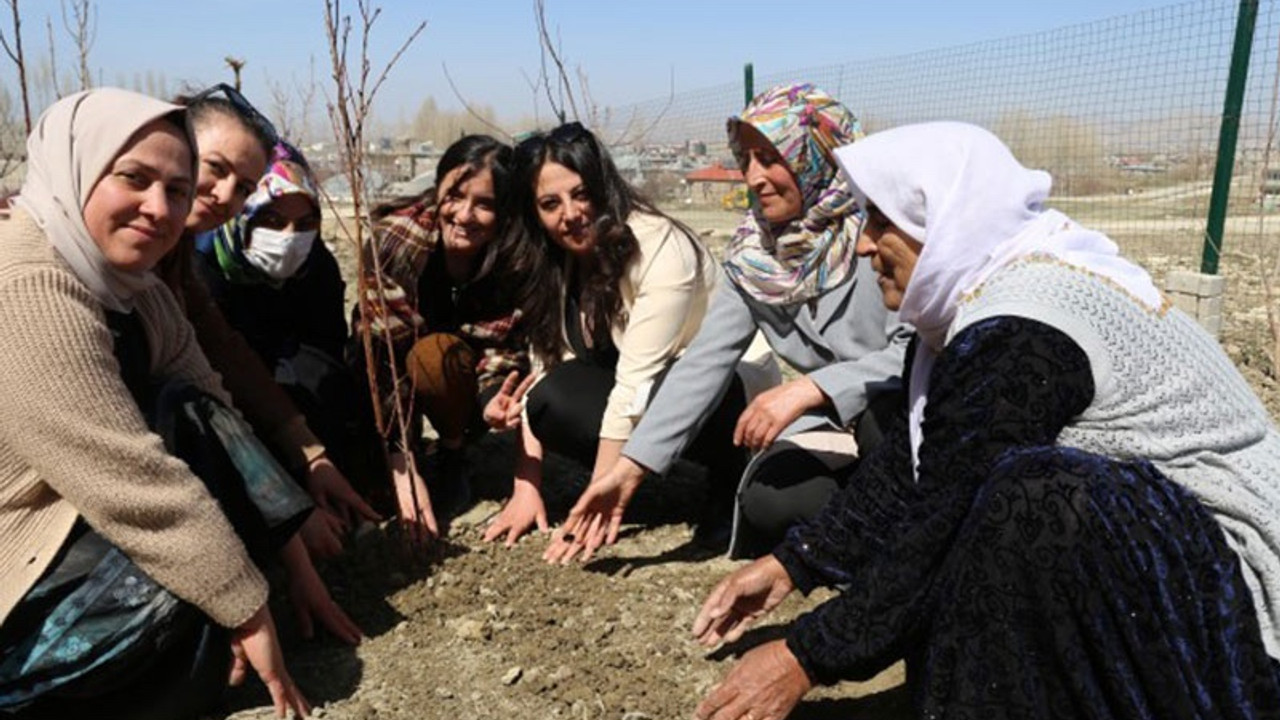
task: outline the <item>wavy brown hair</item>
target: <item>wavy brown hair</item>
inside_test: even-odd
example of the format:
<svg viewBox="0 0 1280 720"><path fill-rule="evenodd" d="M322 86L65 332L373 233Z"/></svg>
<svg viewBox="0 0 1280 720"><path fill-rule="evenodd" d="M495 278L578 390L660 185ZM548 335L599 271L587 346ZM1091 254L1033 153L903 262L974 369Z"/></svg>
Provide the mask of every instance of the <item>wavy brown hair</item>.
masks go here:
<svg viewBox="0 0 1280 720"><path fill-rule="evenodd" d="M575 121L527 138L516 146L512 199L522 221L512 227L526 245L536 248L542 259L528 263L527 268L533 279L529 286L531 291L522 307L534 354L548 367L557 363L566 351L562 302L566 292L566 251L550 238L537 214L536 188L540 171L547 162L559 164L580 176L595 213L595 242L591 252L590 273L578 278L579 302L596 348L609 344L611 327L622 313L621 279L639 253L638 241L626 221L635 210L669 219L691 243L697 243L692 230L659 210L623 178L599 138Z"/></svg>

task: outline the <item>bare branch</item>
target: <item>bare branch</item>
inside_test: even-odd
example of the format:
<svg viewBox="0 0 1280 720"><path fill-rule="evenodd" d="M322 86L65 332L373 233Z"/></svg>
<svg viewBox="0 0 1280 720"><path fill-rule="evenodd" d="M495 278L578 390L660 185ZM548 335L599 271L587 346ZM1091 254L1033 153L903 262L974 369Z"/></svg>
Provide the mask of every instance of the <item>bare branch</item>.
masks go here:
<svg viewBox="0 0 1280 720"><path fill-rule="evenodd" d="M51 18L46 14L46 25L49 49L49 56L51 83L54 91L55 99L61 99L63 95L59 82L57 63L56 45Z"/></svg>
<svg viewBox="0 0 1280 720"><path fill-rule="evenodd" d="M92 7L91 0L72 0L71 6L72 12L69 20L65 2L60 2L64 29L72 39L77 49L79 68L80 90L89 90L93 84L88 62L89 53L96 38L96 8Z"/></svg>
<svg viewBox="0 0 1280 720"><path fill-rule="evenodd" d="M577 120L580 116L568 72L565 67L561 54L556 47L557 43L552 42L545 18L545 0L534 0L535 14L543 56L543 76L547 78L545 57L550 57L556 68L558 80L557 87L563 99L558 105L553 97L549 78L546 84L548 100L561 124L568 120L563 100L567 99L568 106L572 111L572 116Z"/></svg>
<svg viewBox="0 0 1280 720"><path fill-rule="evenodd" d="M542 82L545 78L545 74L541 74L537 79L531 79L525 71L521 69L521 74L529 87L533 97L533 109L535 126L539 124L539 118L537 98L539 89L541 88Z"/></svg>
<svg viewBox="0 0 1280 720"><path fill-rule="evenodd" d="M16 66L19 77L19 84L22 100L25 128L28 135L31 131L31 117L29 97L29 89L26 74L25 59L22 46L21 31L21 21L18 0L4 0L10 5L12 21L13 45L11 46L7 37L0 30L0 44Z"/></svg>
<svg viewBox="0 0 1280 720"><path fill-rule="evenodd" d="M234 81L234 87L237 91L241 91L241 76L243 67L247 64L247 60L228 55L224 57L224 61L229 68L233 71Z"/></svg>
<svg viewBox="0 0 1280 720"><path fill-rule="evenodd" d="M646 125L644 129L634 135L629 134L638 119L638 113L634 111L622 134L612 144L640 144L659 124L673 105L675 92L674 68L672 66L669 77L669 92L666 102L653 120Z"/></svg>
<svg viewBox="0 0 1280 720"><path fill-rule="evenodd" d="M357 0L361 26L359 72L354 81L348 59L352 26L350 15L342 15L341 0L325 0L325 28L331 63L334 96L326 99L341 166L351 191L352 223L348 224L331 196L324 193L327 202L338 218L340 229L355 249L358 300L361 317L372 320L380 307L387 307L387 295L377 242L368 213L372 200L367 196L364 130L377 92L390 70L425 27L425 21L416 27L370 85L372 68L369 56L371 29L381 10L371 8L365 0ZM375 420L379 433L388 438L395 432L411 473L417 474L411 438L413 410L400 402L391 403L392 418L385 418L378 378L372 322L365 322L360 335L366 366L368 386L373 401ZM394 361L394 343L387 323L381 323L382 331L376 339L385 350L384 354L390 361L386 367L393 388L398 390L403 382ZM424 500L412 489L414 510L422 510Z"/></svg>
<svg viewBox="0 0 1280 720"><path fill-rule="evenodd" d="M510 140L513 136L508 132L496 124L484 117L477 111L473 107L460 92L453 80L447 68L447 64L442 62L442 67L447 81L456 98L461 102L468 113L485 126Z"/></svg>

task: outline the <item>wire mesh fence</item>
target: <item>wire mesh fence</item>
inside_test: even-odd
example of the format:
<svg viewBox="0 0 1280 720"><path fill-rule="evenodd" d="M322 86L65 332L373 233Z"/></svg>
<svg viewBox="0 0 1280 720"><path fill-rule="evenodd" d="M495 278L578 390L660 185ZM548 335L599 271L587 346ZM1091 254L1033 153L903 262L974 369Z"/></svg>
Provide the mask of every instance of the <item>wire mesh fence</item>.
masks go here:
<svg viewBox="0 0 1280 720"><path fill-rule="evenodd" d="M855 110L868 133L912 122L947 119L977 123L1001 136L1026 165L1048 170L1055 178L1051 204L1090 226L1108 232L1130 256L1146 265L1160 281L1170 269L1199 269L1239 7L1233 0L1195 0L1138 13L1034 34L913 54L777 72L757 68L755 91L795 81L814 82ZM1276 146L1280 56L1280 0L1259 0L1222 250L1221 271L1227 278L1224 319L1227 338L1256 335L1266 319L1268 278L1280 276L1280 154ZM665 204L709 227L730 227L741 210L728 185L711 182L681 182L692 169L734 163L726 145L724 120L744 105L744 83L735 82L627 106L597 109L590 120L603 136L615 142L620 164Z"/></svg>

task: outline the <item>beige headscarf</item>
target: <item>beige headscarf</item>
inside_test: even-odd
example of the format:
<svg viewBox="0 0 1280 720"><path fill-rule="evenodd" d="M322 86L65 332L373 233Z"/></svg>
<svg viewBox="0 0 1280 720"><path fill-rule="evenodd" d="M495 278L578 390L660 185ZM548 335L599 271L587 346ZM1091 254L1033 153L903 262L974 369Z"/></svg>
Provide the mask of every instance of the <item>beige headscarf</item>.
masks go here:
<svg viewBox="0 0 1280 720"><path fill-rule="evenodd" d="M134 134L148 123L169 114L183 112L182 108L147 96L115 88L100 88L71 95L54 103L42 115L27 140L27 174L16 203L31 215L44 231L56 252L67 262L76 276L107 309L124 312L131 311L133 296L158 280L151 272L130 272L116 269L108 263L90 235L84 222L83 209L92 189ZM187 137L194 154L195 144L188 127Z"/></svg>

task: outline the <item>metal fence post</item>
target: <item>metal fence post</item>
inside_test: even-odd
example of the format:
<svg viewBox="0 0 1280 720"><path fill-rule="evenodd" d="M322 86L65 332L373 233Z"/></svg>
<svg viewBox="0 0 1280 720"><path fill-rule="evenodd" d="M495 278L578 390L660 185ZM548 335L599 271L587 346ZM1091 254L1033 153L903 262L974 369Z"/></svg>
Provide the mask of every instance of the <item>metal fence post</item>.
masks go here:
<svg viewBox="0 0 1280 720"><path fill-rule="evenodd" d="M754 97L754 75L752 63L746 63L744 66L744 107L749 104Z"/></svg>
<svg viewBox="0 0 1280 720"><path fill-rule="evenodd" d="M1259 4L1258 0L1240 0L1232 58L1227 85L1212 192L1210 200L1202 259L1201 273L1217 274L1222 243L1244 94Z"/></svg>

